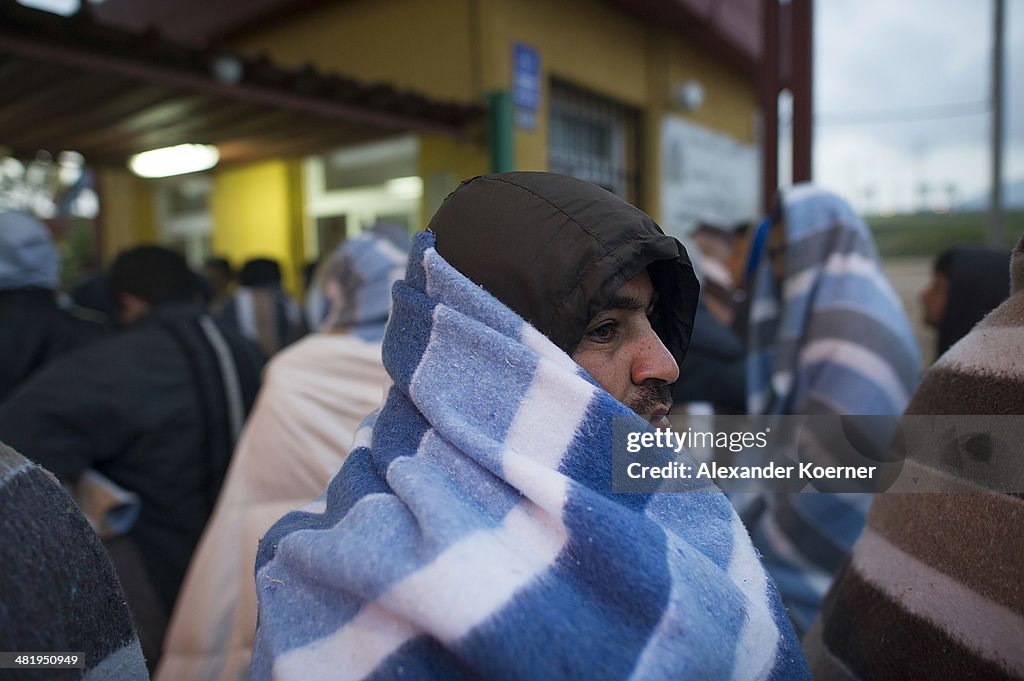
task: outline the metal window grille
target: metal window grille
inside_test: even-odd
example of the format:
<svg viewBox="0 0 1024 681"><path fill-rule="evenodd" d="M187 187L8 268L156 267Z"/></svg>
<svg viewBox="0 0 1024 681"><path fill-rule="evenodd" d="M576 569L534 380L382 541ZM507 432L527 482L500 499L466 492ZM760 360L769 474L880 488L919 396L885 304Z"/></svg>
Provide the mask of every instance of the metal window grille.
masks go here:
<svg viewBox="0 0 1024 681"><path fill-rule="evenodd" d="M574 85L553 78L550 89L550 109L548 163L550 171L571 175L599 185L635 204L639 201L638 152L639 116L635 110Z"/></svg>

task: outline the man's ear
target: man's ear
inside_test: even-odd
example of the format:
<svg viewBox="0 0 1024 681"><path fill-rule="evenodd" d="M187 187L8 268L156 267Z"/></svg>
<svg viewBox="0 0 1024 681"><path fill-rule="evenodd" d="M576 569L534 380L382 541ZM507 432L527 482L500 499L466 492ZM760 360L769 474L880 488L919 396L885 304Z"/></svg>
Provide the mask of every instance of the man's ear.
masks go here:
<svg viewBox="0 0 1024 681"><path fill-rule="evenodd" d="M129 293L121 293L119 301L120 307L120 320L122 324L127 325L132 324L150 312L151 307L148 302L139 297Z"/></svg>

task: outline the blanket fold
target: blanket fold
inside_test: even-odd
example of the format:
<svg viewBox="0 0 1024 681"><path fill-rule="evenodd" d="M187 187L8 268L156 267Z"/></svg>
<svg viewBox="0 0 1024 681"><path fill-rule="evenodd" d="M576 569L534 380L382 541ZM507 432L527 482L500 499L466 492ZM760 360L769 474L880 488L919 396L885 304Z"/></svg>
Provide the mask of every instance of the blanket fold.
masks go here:
<svg viewBox="0 0 1024 681"><path fill-rule="evenodd" d="M417 235L406 280L395 285L393 313L384 340L384 363L394 382L382 410L365 421L347 462L328 488L325 505L288 514L270 530L261 544L255 567L260 619L253 659L253 679L474 678L503 679L809 679L790 623L738 517L720 492L622 496L611 492L612 418L628 418L636 431L651 427L597 386L566 354L514 313L448 265L433 249L433 234Z"/></svg>

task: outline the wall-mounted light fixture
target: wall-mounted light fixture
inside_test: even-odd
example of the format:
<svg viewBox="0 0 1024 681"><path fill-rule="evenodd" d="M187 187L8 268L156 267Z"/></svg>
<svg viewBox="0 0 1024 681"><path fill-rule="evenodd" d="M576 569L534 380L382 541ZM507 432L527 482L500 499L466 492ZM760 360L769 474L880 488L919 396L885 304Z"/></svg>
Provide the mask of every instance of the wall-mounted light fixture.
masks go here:
<svg viewBox="0 0 1024 681"><path fill-rule="evenodd" d="M157 149L133 155L128 164L132 172L141 177L150 178L159 178L201 171L214 167L219 160L219 152L215 146L198 144L183 144L175 146Z"/></svg>
<svg viewBox="0 0 1024 681"><path fill-rule="evenodd" d="M700 82L694 79L688 79L688 80L677 83L671 87L670 94L671 101L683 109L690 112L695 112L701 108L705 99L705 92L703 87Z"/></svg>

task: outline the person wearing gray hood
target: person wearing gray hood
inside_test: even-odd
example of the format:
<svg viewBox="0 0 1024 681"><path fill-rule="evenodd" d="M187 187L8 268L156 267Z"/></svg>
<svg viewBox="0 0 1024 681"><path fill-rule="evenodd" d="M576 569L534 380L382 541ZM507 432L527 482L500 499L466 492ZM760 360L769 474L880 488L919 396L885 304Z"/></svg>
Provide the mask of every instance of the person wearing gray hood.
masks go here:
<svg viewBox="0 0 1024 681"><path fill-rule="evenodd" d="M56 356L90 342L103 334L103 328L96 324L76 317L57 306L55 293L58 284L59 258L48 230L40 221L24 213L0 212L0 403L8 398L27 377Z"/></svg>

